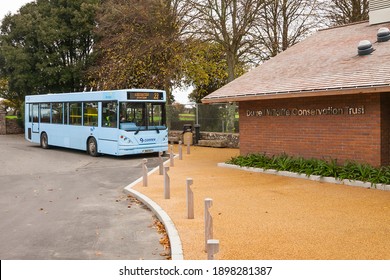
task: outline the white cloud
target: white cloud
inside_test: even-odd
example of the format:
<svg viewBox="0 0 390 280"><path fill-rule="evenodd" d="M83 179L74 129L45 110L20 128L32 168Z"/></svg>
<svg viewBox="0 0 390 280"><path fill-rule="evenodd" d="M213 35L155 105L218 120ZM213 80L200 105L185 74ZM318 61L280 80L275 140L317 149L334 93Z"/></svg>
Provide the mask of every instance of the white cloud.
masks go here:
<svg viewBox="0 0 390 280"><path fill-rule="evenodd" d="M35 1L29 0L9 0L5 1L3 0L1 1L0 2L0 19L2 20L6 14L10 13L9 12L13 14L17 12L22 6L26 4Z"/></svg>

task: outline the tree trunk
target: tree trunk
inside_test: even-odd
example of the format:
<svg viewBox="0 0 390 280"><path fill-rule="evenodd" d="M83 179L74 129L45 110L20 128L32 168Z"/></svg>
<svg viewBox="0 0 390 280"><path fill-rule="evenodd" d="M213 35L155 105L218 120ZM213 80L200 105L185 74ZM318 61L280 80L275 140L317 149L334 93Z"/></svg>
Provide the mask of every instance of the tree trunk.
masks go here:
<svg viewBox="0 0 390 280"><path fill-rule="evenodd" d="M234 102L227 104L227 113L226 128L226 132L229 133L234 133L235 131L235 127L234 125L235 121L236 103Z"/></svg>
<svg viewBox="0 0 390 280"><path fill-rule="evenodd" d="M235 66L236 56L231 50L227 50L227 57L228 75L228 82L230 82L234 80L235 78Z"/></svg>
<svg viewBox="0 0 390 280"><path fill-rule="evenodd" d="M226 128L226 132L234 132L235 128L234 129L235 113L236 103L234 102L232 103L228 103L227 106ZM236 56L231 50L228 50L227 53L228 76L228 82L230 82L234 80L236 76L235 76Z"/></svg>

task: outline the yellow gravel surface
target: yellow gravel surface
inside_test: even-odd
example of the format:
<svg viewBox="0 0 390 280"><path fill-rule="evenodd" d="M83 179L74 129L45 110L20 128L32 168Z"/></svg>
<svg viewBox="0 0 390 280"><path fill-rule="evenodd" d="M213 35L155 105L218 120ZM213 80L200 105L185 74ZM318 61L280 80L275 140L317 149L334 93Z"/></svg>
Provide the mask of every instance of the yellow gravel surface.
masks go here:
<svg viewBox="0 0 390 280"><path fill-rule="evenodd" d="M175 166L170 168L169 173L171 184L171 199L164 199L163 176L156 172L149 176L148 187L143 187L141 182L133 188L146 195L160 205L173 220L181 238L185 259L206 259L207 255L204 250L204 198L213 198L213 205L210 209L214 223L214 239L220 240L220 252L215 255L216 259L251 260L261 259L282 260L319 259L323 260L344 259L352 260L363 259L390 259L390 192L317 182L219 167L217 163L224 162L240 152L235 149L218 149L192 146L189 156L183 147L183 160L175 159ZM192 186L195 204L195 219L190 220L186 218L186 178L193 178L194 182ZM164 166L170 166L168 161Z"/></svg>

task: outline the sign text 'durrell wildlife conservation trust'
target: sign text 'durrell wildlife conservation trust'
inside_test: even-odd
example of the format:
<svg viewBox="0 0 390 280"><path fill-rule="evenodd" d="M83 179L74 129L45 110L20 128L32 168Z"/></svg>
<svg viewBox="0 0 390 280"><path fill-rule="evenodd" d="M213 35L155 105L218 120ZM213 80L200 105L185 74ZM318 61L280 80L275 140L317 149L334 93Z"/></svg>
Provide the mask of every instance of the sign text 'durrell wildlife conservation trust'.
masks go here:
<svg viewBox="0 0 390 280"><path fill-rule="evenodd" d="M365 110L364 106L350 107L349 106L343 107L334 107L331 106L323 108L311 108L307 109L295 108L267 108L255 110L246 110L246 117L264 117L268 116L272 117L276 117L287 116L285 117L294 116L318 116L341 115L350 115L352 116L357 115L361 115L365 114Z"/></svg>

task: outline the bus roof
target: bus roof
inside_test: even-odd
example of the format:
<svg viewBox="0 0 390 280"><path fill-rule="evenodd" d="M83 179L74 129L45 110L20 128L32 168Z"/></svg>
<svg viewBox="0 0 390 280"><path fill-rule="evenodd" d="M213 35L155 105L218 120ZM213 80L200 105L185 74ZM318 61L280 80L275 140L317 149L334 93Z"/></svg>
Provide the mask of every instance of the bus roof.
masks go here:
<svg viewBox="0 0 390 280"><path fill-rule="evenodd" d="M61 102L94 101L107 101L111 100L124 101L135 101L166 102L166 95L165 91L161 90L149 89L124 89L120 90L116 90L96 91L84 92L62 93L47 94L29 95L25 97L25 103L52 102Z"/></svg>

